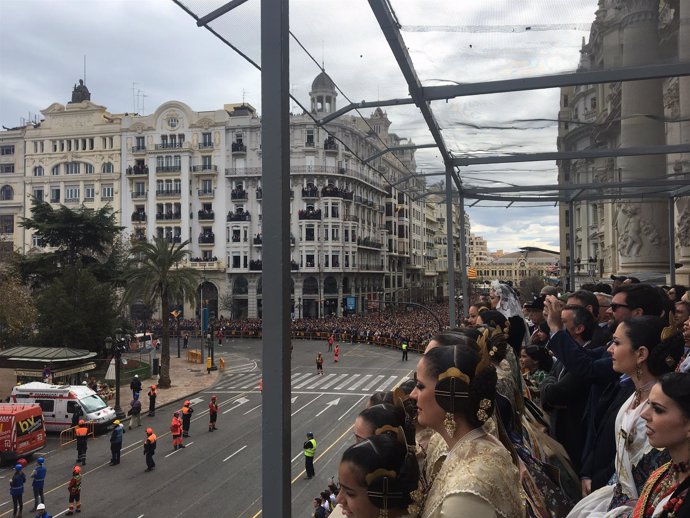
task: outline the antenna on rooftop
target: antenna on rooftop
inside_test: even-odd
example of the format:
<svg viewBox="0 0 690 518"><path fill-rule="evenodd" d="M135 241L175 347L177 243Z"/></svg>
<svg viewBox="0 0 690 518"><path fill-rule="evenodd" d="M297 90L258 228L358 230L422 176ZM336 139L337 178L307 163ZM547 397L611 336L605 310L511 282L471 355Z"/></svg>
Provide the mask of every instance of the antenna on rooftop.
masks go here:
<svg viewBox="0 0 690 518"><path fill-rule="evenodd" d="M83 80L86 85L86 61L87 59L85 54L83 57Z"/></svg>
<svg viewBox="0 0 690 518"><path fill-rule="evenodd" d="M136 96L136 82L132 82L133 105L133 113L135 114L137 113Z"/></svg>

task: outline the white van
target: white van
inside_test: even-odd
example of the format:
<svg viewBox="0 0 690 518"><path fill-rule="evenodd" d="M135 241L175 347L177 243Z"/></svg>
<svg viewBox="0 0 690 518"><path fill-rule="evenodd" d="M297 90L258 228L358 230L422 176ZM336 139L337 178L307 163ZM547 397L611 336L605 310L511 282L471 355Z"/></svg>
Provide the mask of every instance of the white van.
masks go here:
<svg viewBox="0 0 690 518"><path fill-rule="evenodd" d="M41 405L46 431L61 431L72 426L72 417L77 407L81 407L82 419L93 422L96 430L106 429L117 418L114 409L108 406L95 392L85 385L72 386L68 385L55 385L39 382L32 382L15 386L11 392L12 403L36 403Z"/></svg>

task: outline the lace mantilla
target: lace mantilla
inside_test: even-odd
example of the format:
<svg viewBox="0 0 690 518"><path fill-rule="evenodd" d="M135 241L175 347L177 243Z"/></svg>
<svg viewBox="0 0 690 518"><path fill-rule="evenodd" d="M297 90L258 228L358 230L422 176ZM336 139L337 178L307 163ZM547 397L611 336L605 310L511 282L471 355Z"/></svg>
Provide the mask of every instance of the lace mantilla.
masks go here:
<svg viewBox="0 0 690 518"><path fill-rule="evenodd" d="M421 513L421 518L429 518L448 496L465 493L476 495L493 507L498 515L504 518L522 518L524 514L524 499L520 493L520 481L517 468L513 464L509 453L500 442L491 436L482 428L477 428L466 435L452 448L433 482Z"/></svg>

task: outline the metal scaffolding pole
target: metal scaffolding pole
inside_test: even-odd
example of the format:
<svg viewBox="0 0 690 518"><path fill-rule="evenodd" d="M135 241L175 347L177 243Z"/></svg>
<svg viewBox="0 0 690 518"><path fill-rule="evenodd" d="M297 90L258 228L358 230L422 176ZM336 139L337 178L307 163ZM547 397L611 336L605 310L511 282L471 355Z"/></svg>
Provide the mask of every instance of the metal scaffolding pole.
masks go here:
<svg viewBox="0 0 690 518"><path fill-rule="evenodd" d="M461 314L466 317L468 316L468 309L470 304L469 295L469 279L467 273L467 248L465 228L465 219L464 196L460 191L458 207L460 222L460 271L461 281L463 306L462 304Z"/></svg>
<svg viewBox="0 0 690 518"><path fill-rule="evenodd" d="M289 168L289 0L261 0L261 22L262 140L264 152L262 168L263 201L265 209L263 215L263 280L265 286L271 286L273 303L265 305L263 311L263 377L271 381L264 386L262 420L262 516L287 518L291 517L290 448L291 429L290 408L290 311Z"/></svg>
<svg viewBox="0 0 690 518"><path fill-rule="evenodd" d="M574 201L570 200L569 204L568 227L570 246L570 260L568 266L569 289L575 292L575 237L574 214Z"/></svg>
<svg viewBox="0 0 690 518"><path fill-rule="evenodd" d="M449 319L449 324L451 328L455 327L457 321L455 309L455 263L454 259L455 253L453 233L452 177L452 167L446 167L446 211L447 255L448 285Z"/></svg>
<svg viewBox="0 0 690 518"><path fill-rule="evenodd" d="M675 262L676 262L675 253L675 198L670 197L668 201L669 208L668 211L668 227L669 225L668 234L669 258L669 267L670 285L675 285L676 281Z"/></svg>

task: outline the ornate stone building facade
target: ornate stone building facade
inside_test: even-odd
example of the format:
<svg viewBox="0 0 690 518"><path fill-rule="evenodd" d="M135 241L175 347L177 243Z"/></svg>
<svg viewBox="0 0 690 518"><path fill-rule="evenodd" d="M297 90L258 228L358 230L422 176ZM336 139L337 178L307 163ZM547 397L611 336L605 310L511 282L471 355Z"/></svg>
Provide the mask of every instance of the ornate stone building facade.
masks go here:
<svg viewBox="0 0 690 518"><path fill-rule="evenodd" d="M560 150L626 147L686 143L690 140L690 124L686 121L690 112L690 88L686 77L571 87L561 90L558 145ZM668 273L668 205L664 202L623 199L615 201L576 201L573 208L575 240L570 244L569 229L569 206L561 205L561 264L565 266L571 260L594 264L597 276L606 277L613 273L646 272L651 275ZM689 0L636 0L622 3L614 0L600 0L588 42L583 41L579 71L689 60L690 4ZM664 179L670 175L690 172L688 156L654 156L609 158L565 161L559 164L559 183L601 183L603 187L608 182ZM681 199L677 205L677 261L686 264L679 272L686 283L690 280L690 238L690 212L686 210L687 200Z"/></svg>

